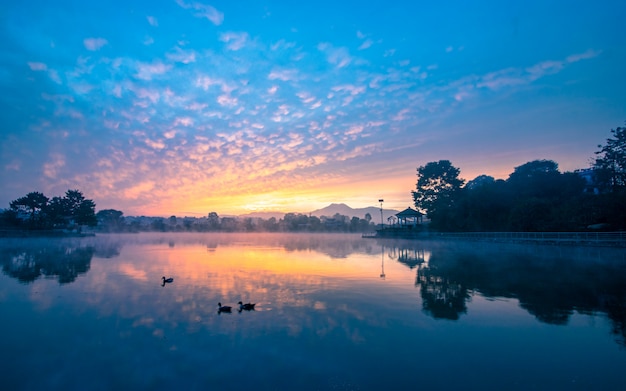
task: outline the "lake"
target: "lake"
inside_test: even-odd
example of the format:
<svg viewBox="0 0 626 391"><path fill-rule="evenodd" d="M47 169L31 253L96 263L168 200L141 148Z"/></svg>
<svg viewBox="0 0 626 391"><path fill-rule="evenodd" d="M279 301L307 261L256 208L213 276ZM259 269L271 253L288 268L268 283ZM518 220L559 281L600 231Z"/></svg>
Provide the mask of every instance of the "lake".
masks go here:
<svg viewBox="0 0 626 391"><path fill-rule="evenodd" d="M470 390L623 390L626 383L626 251L622 249L428 241L380 241L344 234L165 234L150 233L59 239L0 239L0 340L2 389L11 390L384 390L389 389ZM237 301L257 303L253 311L238 311ZM218 312L218 302L233 307L232 313ZM174 278L172 283L162 284L162 276Z"/></svg>

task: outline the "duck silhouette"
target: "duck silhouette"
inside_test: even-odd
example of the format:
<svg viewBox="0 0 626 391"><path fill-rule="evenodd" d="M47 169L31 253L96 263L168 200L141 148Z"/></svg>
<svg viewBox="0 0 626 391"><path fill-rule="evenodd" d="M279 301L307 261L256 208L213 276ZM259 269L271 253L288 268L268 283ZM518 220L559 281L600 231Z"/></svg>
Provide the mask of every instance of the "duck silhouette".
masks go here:
<svg viewBox="0 0 626 391"><path fill-rule="evenodd" d="M255 309L255 307L256 303L247 303L245 304L241 301L238 302L239 306L239 311L243 310L250 311Z"/></svg>
<svg viewBox="0 0 626 391"><path fill-rule="evenodd" d="M166 278L164 275L162 278L162 286L165 286L166 283L171 283L175 280L172 278Z"/></svg>
<svg viewBox="0 0 626 391"><path fill-rule="evenodd" d="M221 302L219 302L218 305L218 313L225 312L226 312L230 313L232 308L231 306L222 306Z"/></svg>

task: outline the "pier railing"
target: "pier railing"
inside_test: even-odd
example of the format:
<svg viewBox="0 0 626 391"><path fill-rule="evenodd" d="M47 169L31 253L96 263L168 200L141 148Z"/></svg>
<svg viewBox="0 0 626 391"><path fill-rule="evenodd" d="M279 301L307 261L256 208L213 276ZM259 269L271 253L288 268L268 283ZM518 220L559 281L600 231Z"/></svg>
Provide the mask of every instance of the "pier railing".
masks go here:
<svg viewBox="0 0 626 391"><path fill-rule="evenodd" d="M586 244L603 245L626 246L626 232L473 232L451 233L435 233L431 232L428 237L433 238L475 240L501 242L530 242L560 244Z"/></svg>

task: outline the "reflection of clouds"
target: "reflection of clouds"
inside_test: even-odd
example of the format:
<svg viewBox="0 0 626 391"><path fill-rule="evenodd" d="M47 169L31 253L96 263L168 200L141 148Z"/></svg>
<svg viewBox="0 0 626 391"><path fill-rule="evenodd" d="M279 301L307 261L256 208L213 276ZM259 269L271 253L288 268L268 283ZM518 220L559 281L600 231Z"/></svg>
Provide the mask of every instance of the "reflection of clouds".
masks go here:
<svg viewBox="0 0 626 391"><path fill-rule="evenodd" d="M283 332L292 338L311 334L329 336L339 333L355 341L363 340L358 323L350 322L350 318L377 325L380 321L370 308L359 305L337 304L331 293L349 289L351 282L369 277L371 261L379 263L379 253L372 253L371 243L350 235L322 235L309 237L289 235L192 235L149 234L145 235L102 235L88 240L92 243L102 241L118 244L119 256L96 262L85 278L67 287L60 298L46 281L36 287L38 292L30 297L43 309L68 301L77 313L96 308L101 317L114 317L130 321L131 330L124 330L128 339L136 333L148 333L158 339L170 338L173 332L193 333L205 330L218 334L236 330L248 336L261 336L269 332ZM238 300L257 302L257 310L251 313L217 315L217 301L233 306ZM164 274L174 276L174 283L161 287L161 278ZM346 258L350 251L360 255L352 262ZM341 262L329 255L334 253L341 248Z"/></svg>
<svg viewBox="0 0 626 391"><path fill-rule="evenodd" d="M145 271L137 269L132 265L130 264L120 264L119 269L121 273L125 275L134 279L139 280L145 281L147 280L147 276L145 272Z"/></svg>

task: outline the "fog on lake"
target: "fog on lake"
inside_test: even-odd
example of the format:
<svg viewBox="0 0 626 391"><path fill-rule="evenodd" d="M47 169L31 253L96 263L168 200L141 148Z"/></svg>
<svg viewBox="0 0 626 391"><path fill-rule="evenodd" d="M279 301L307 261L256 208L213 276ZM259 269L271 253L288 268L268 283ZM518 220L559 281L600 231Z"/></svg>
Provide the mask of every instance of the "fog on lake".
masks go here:
<svg viewBox="0 0 626 391"><path fill-rule="evenodd" d="M543 246L443 241L381 241L345 234L179 234L150 233L58 239L0 239L0 337L2 389L16 390L53 389L74 390L147 389L290 390L465 389L548 390L621 390L626 380L626 250L607 248ZM254 309L239 309L238 301L255 303ZM218 311L218 303L232 307L231 311Z"/></svg>

